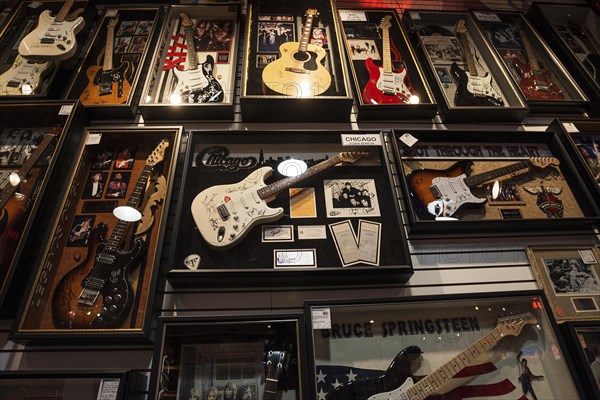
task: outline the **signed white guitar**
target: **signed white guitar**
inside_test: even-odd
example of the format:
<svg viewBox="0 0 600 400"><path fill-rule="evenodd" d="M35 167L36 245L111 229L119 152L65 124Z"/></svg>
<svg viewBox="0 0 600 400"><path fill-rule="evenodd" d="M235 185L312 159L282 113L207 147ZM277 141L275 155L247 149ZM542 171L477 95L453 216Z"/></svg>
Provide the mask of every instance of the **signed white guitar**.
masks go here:
<svg viewBox="0 0 600 400"><path fill-rule="evenodd" d="M309 168L303 174L293 177L289 177L268 185L263 181L273 173L272 167L262 167L251 173L243 180L234 184L214 186L206 189L198 194L193 201L191 207L192 216L202 236L211 247L218 249L222 249L233 246L239 242L255 225L274 221L280 218L284 212L284 208L271 208L266 204L271 201L282 191L303 180L343 162L352 163L363 157L369 156L370 152L343 152Z"/></svg>
<svg viewBox="0 0 600 400"><path fill-rule="evenodd" d="M4 96L21 95L30 95L36 93L41 81L46 74L51 71L54 66L54 62L50 61L46 61L26 60L18 54L11 68L0 76L0 95Z"/></svg>
<svg viewBox="0 0 600 400"><path fill-rule="evenodd" d="M75 35L84 27L85 22L82 16L80 16L71 21L66 20L68 13L75 0L68 0L61 8L57 15L54 18L49 10L45 10L40 14L37 27L24 38L19 45L18 51L24 58L35 58L39 57L44 59L58 61L68 59L75 53L77 45Z"/></svg>

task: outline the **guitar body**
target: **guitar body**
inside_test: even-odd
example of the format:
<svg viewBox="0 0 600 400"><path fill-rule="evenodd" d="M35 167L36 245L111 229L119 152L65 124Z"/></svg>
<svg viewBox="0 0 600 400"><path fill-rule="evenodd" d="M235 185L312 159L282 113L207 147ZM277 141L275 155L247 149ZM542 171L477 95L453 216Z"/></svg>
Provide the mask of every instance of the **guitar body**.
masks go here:
<svg viewBox="0 0 600 400"><path fill-rule="evenodd" d="M191 206L192 215L201 235L212 248L223 249L234 245L239 241L257 224L271 222L279 219L284 212L283 208L271 208L267 206L267 201L258 198L257 190L265 186L264 180L272 174L273 170L269 167L263 167L251 173L243 180L235 184L214 186L206 189L198 194L194 199Z"/></svg>
<svg viewBox="0 0 600 400"><path fill-rule="evenodd" d="M206 61L201 65L202 71L202 76L198 69L181 71L176 69L173 70L177 80L177 84L174 93L178 95L188 103L197 103L220 102L224 101L224 91L219 83L213 75L214 59L211 55L207 55ZM209 83L205 86L204 84L205 80Z"/></svg>
<svg viewBox="0 0 600 400"><path fill-rule="evenodd" d="M504 102L492 86L492 77L488 72L482 77L470 75L459 67L456 63L452 63L451 68L451 72L455 78L457 83L457 87L454 101L456 106L503 106Z"/></svg>
<svg viewBox="0 0 600 400"><path fill-rule="evenodd" d="M126 76L131 66L129 60L121 64L119 68L109 71L105 71L99 66L93 66L88 68L86 72L89 82L87 86L80 96L81 102L85 105L110 104L120 104L125 102L128 98L131 91L131 86Z"/></svg>
<svg viewBox="0 0 600 400"><path fill-rule="evenodd" d="M408 103L411 93L405 81L407 77L407 73L406 69L389 73L384 72L383 68L376 65L371 57L365 61L366 68L369 73L369 80L362 92L363 101L367 104L397 104Z"/></svg>
<svg viewBox="0 0 600 400"><path fill-rule="evenodd" d="M528 65L521 62L518 58L514 58L513 63L521 77L519 84L519 86L527 99L540 100L564 100L564 96L561 91L552 81L551 72L547 70L535 71Z"/></svg>
<svg viewBox="0 0 600 400"><path fill-rule="evenodd" d="M268 64L263 70L262 77L265 95L269 91L293 97L313 97L322 94L328 89L331 84L331 76L329 72L322 64L327 52L321 47L309 43L305 52L298 51L299 46L299 42L288 42L282 44L279 49L280 53L280 58Z"/></svg>
<svg viewBox="0 0 600 400"><path fill-rule="evenodd" d="M55 22L55 17L52 17L49 10L45 10L40 15L37 27L32 31L20 42L18 50L20 55L26 58L34 58L41 57L48 60L59 61L70 58L75 52L77 47L76 38L76 34L85 26L85 21L81 16L72 21Z"/></svg>
<svg viewBox="0 0 600 400"><path fill-rule="evenodd" d="M108 226L103 223L96 226L90 235L87 256L81 263L70 271L61 279L54 292L52 302L52 308L53 320L56 328L63 329L111 328L120 327L130 313L133 304L134 296L133 290L129 277L130 272L137 262L142 254L144 245L140 238L136 238L131 250L127 251L118 250L112 263L108 263L103 258L104 241L103 237ZM84 295L86 288L96 288L99 292L98 297Z"/></svg>
<svg viewBox="0 0 600 400"><path fill-rule="evenodd" d="M349 399L356 400L394 399L401 400L408 400L407 395L401 396L408 387L412 386L413 380L411 374L411 364L414 359L420 356L421 352L420 348L416 346L409 346L400 352L394 359L386 371L380 376L352 382L346 385L340 385L329 396L329 400L345 400ZM402 390L398 397L379 397L379 394L388 395L391 391L396 391L401 388Z"/></svg>
<svg viewBox="0 0 600 400"><path fill-rule="evenodd" d="M47 61L39 62L25 60L22 56L17 56L11 68L0 76L0 95L6 96L35 94L41 81L46 74L51 70L55 63Z"/></svg>
<svg viewBox="0 0 600 400"><path fill-rule="evenodd" d="M8 201L3 209L0 209L0 249L3 249L0 252L0 272L7 270L10 262L12 261L13 252L8 249L10 240L8 234L13 227L21 218L25 214L31 203L30 199L26 196L20 193L14 193Z"/></svg>

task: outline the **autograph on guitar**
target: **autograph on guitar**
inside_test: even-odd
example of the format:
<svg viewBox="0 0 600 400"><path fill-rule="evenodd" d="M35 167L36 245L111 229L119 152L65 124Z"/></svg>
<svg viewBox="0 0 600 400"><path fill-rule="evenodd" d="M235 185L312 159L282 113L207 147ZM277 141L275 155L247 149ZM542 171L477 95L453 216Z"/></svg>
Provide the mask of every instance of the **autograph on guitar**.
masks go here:
<svg viewBox="0 0 600 400"><path fill-rule="evenodd" d="M77 47L76 34L84 27L85 23L84 19L80 16L71 21L67 21L69 9L73 6L74 0L67 0L56 16L52 17L49 10L45 10L40 14L37 27L31 32L20 42L18 50L20 55L26 58L35 58L39 57L46 60L59 61L67 59L74 55Z"/></svg>
<svg viewBox="0 0 600 400"><path fill-rule="evenodd" d="M309 168L302 174L294 177L289 177L268 185L264 183L265 178L269 177L274 170L270 167L263 167L251 173L243 180L235 184L214 186L206 189L198 194L194 199L191 205L192 216L204 240L212 247L216 249L224 249L236 245L257 224L270 222L280 219L284 212L284 208L271 208L266 204L271 201L282 191L316 174L324 171L342 162L353 163L363 157L368 157L371 152L343 152Z"/></svg>
<svg viewBox="0 0 600 400"><path fill-rule="evenodd" d="M456 34L460 42L467 64L468 72L460 68L456 62L452 63L451 67L451 71L457 83L457 87L454 102L458 106L503 106L504 102L493 86L493 79L489 72L485 72L484 76L479 76L476 61L471 49L467 35L467 29L464 20L459 20L456 29Z"/></svg>
<svg viewBox="0 0 600 400"><path fill-rule="evenodd" d="M325 92L331 84L331 75L323 65L323 61L326 56L326 52L322 47L309 43L314 16L318 16L318 10L309 8L306 12L306 21L303 27L300 42L286 42L279 47L280 58L266 65L262 73L263 91L266 95L269 91L293 97L311 97L319 95Z"/></svg>
<svg viewBox="0 0 600 400"><path fill-rule="evenodd" d="M411 362L422 354L418 346L410 346L401 351L394 359L384 374L378 377L366 379L337 387L330 396L330 400L423 400L447 387L452 380L462 369L473 364L480 357L491 349L506 336L519 336L524 326L537 323L535 316L529 312L498 319L497 326L465 350L427 376L415 383L411 373Z"/></svg>
<svg viewBox="0 0 600 400"><path fill-rule="evenodd" d="M408 174L407 179L409 186L409 191L417 208L417 214L424 219L434 219L440 217L451 217L463 206L469 205L482 204L486 202L486 198L477 197L472 193L472 189L486 182L530 167L545 168L549 166L559 166L559 160L552 157L533 157L514 164L471 176L467 176L467 172L472 165L472 161L459 161L446 170L423 169L415 170Z"/></svg>
<svg viewBox="0 0 600 400"><path fill-rule="evenodd" d="M87 254L82 262L62 277L53 294L52 309L54 323L57 328L72 329L101 328L112 328L121 326L130 313L135 296L130 279L131 272L137 265L145 250L145 243L140 236L134 236L129 249L125 250L121 248L130 222L119 219L109 239L105 241L104 236L107 230L107 223L102 223L96 226L90 235ZM147 158L146 164L131 193L127 203L129 207L136 208L143 196L147 182L154 167L164 159L165 150L170 144L166 141L162 141Z"/></svg>
<svg viewBox="0 0 600 400"><path fill-rule="evenodd" d="M383 63L382 67L378 67L370 57L365 61L366 69L368 70L370 77L362 92L363 101L367 104L395 104L410 103L412 95L406 69L394 70L391 55L390 36L389 32L391 25L391 16L389 15L384 17L379 26L382 31Z"/></svg>
<svg viewBox="0 0 600 400"><path fill-rule="evenodd" d="M88 77L89 83L82 93L80 97L81 102L85 105L98 104L117 104L124 103L129 96L131 89L127 76L133 74L133 64L129 61L123 61L118 68L113 68L114 29L118 22L118 18L112 18L107 25L107 34L103 66L92 66L87 69L86 73Z"/></svg>
<svg viewBox="0 0 600 400"><path fill-rule="evenodd" d="M185 31L185 42L188 50L187 53L188 69L181 71L177 69L172 69L177 80L177 84L171 97L171 101L175 103L181 102L192 103L198 103L221 102L224 100L224 91L217 79L213 76L214 66L214 58L210 55L206 55L206 61L201 65L202 75L199 72L199 66L194 43L194 38L193 23L185 13L181 13L182 25ZM205 86L205 81L208 82Z"/></svg>
<svg viewBox="0 0 600 400"><path fill-rule="evenodd" d="M18 54L13 64L9 70L0 75L0 95L6 96L17 95L26 95L35 94L38 90L44 76L51 72L55 65L53 61L31 60L27 60Z"/></svg>

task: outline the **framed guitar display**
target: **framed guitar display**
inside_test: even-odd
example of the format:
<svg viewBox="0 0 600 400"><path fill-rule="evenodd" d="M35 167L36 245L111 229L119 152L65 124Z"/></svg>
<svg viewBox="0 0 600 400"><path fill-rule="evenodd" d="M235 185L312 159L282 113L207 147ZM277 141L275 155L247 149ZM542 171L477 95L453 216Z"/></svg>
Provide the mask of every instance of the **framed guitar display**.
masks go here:
<svg viewBox="0 0 600 400"><path fill-rule="evenodd" d="M562 61L565 66L586 92L591 101L595 115L599 115L600 111L600 48L600 17L597 12L587 5L548 4L533 2L527 15Z"/></svg>
<svg viewBox="0 0 600 400"><path fill-rule="evenodd" d="M306 398L302 382L306 379L303 352L303 320L301 315L282 315L270 314L264 317L231 317L225 320L220 319L177 317L162 317L159 323L161 341L154 354L150 388L150 397L158 400L173 399L283 399L298 400Z"/></svg>
<svg viewBox="0 0 600 400"><path fill-rule="evenodd" d="M404 143L406 131L395 132L392 141L398 159L399 173L404 190L410 224L411 233L454 232L480 232L489 235L501 235L506 232L574 229L589 230L598 220L600 213L598 207L557 135L544 132L506 132L414 131L407 133L419 142L411 147Z"/></svg>
<svg viewBox="0 0 600 400"><path fill-rule="evenodd" d="M239 7L228 5L206 5L202 6L175 6L171 7L159 39L150 72L151 78L147 79L140 105L140 110L145 120L182 120L200 119L204 120L233 119L233 108L238 49Z"/></svg>
<svg viewBox="0 0 600 400"><path fill-rule="evenodd" d="M532 112L563 114L570 112L574 114L583 114L589 105L588 99L571 76L569 72L556 57L537 32L527 21L522 14L516 13L489 11L472 11L473 18L485 33L487 39L503 62L525 97Z"/></svg>
<svg viewBox="0 0 600 400"><path fill-rule="evenodd" d="M87 36L91 33L95 17L95 7L86 1L27 1L19 2L8 17L4 26L0 26L0 101L55 99L66 98L65 88L72 79L83 58L83 51Z"/></svg>
<svg viewBox="0 0 600 400"><path fill-rule="evenodd" d="M569 353L562 341L542 293L535 291L500 294L487 293L457 296L448 295L384 300L379 301L305 302L305 316L309 341L309 373L317 378L311 382L310 398L326 398L331 400L472 398L512 399L516 398L565 399L585 398Z"/></svg>
<svg viewBox="0 0 600 400"><path fill-rule="evenodd" d="M404 14L403 22L405 30L409 35L413 48L419 49L420 61L426 71L428 80L436 92L442 118L447 121L522 121L529 111L526 101L505 67L486 40L484 34L478 27L470 14L458 12L443 12L419 10L407 10Z"/></svg>
<svg viewBox="0 0 600 400"><path fill-rule="evenodd" d="M400 21L395 9L338 9L347 56L351 69L358 107L358 119L411 119L424 118L431 119L437 112L437 106L431 90L400 25Z"/></svg>
<svg viewBox="0 0 600 400"><path fill-rule="evenodd" d="M300 122L349 121L352 104L352 96L349 88L346 67L338 38L337 20L332 0L311 0L292 3L281 0L263 0L251 2L248 7L241 94L240 98L242 118L245 122Z"/></svg>
<svg viewBox="0 0 600 400"><path fill-rule="evenodd" d="M400 219L398 198L391 176L387 153L382 146L385 136L378 132L346 132L339 134L320 132L274 132L269 134L245 132L213 132L191 131L176 220L178 221L168 279L174 287L211 288L216 284L250 286L276 285L281 286L320 285L371 281L388 282L392 279L398 282L405 282L412 275L412 267Z"/></svg>
<svg viewBox="0 0 600 400"><path fill-rule="evenodd" d="M50 102L42 104L10 104L0 105L0 250L0 315L13 316L32 268L20 257L32 252L30 232L43 221L43 217L38 212L41 206L49 197L46 190L53 181L60 164L57 155L61 152L61 159L69 159L69 150L60 152L66 142L69 147L75 140L70 132L81 129L84 123L80 107L76 107L74 103L58 102Z"/></svg>
<svg viewBox="0 0 600 400"><path fill-rule="evenodd" d="M584 389L589 399L599 398L600 394L600 327L598 327L597 321L573 321L561 324L560 329L569 350L576 364L580 366L579 372Z"/></svg>
<svg viewBox="0 0 600 400"><path fill-rule="evenodd" d="M25 300L11 337L16 342L43 341L114 341L116 337L123 341L142 341L147 339L155 287L165 228L164 217L167 213L181 129L171 127L147 129L91 128L82 136L78 161L70 170L69 184L61 193L60 205L49 217L53 222L42 239L38 237L43 252L34 262L37 267L28 290L24 294Z"/></svg>
<svg viewBox="0 0 600 400"><path fill-rule="evenodd" d="M159 28L163 12L163 7L122 7L118 8L105 8L101 19L87 49L84 61L78 71L76 77L68 89L68 98L78 98L85 107L88 114L93 118L103 118L114 119L133 118L138 104L145 76L143 72L147 67L148 59L155 42L156 32Z"/></svg>

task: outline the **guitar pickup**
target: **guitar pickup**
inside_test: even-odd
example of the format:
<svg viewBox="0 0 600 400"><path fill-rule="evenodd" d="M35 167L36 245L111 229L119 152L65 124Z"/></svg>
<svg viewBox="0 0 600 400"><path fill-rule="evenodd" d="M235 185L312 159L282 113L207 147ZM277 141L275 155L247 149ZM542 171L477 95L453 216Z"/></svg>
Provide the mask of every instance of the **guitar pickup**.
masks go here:
<svg viewBox="0 0 600 400"><path fill-rule="evenodd" d="M52 44L56 41L55 40L54 38L45 37L40 40L40 42L43 44Z"/></svg>
<svg viewBox="0 0 600 400"><path fill-rule="evenodd" d="M99 89L99 96L111 94L112 92L112 84L100 84Z"/></svg>
<svg viewBox="0 0 600 400"><path fill-rule="evenodd" d="M432 185L430 188L431 191L435 198L438 199L442 197L441 193L437 187L438 186Z"/></svg>
<svg viewBox="0 0 600 400"><path fill-rule="evenodd" d="M16 81L10 81L7 83L7 87L16 88L18 88L20 86L20 82Z"/></svg>
<svg viewBox="0 0 600 400"><path fill-rule="evenodd" d="M223 204L222 204L217 207L217 210L222 220L225 221L229 219L230 215L230 214L225 205Z"/></svg>

